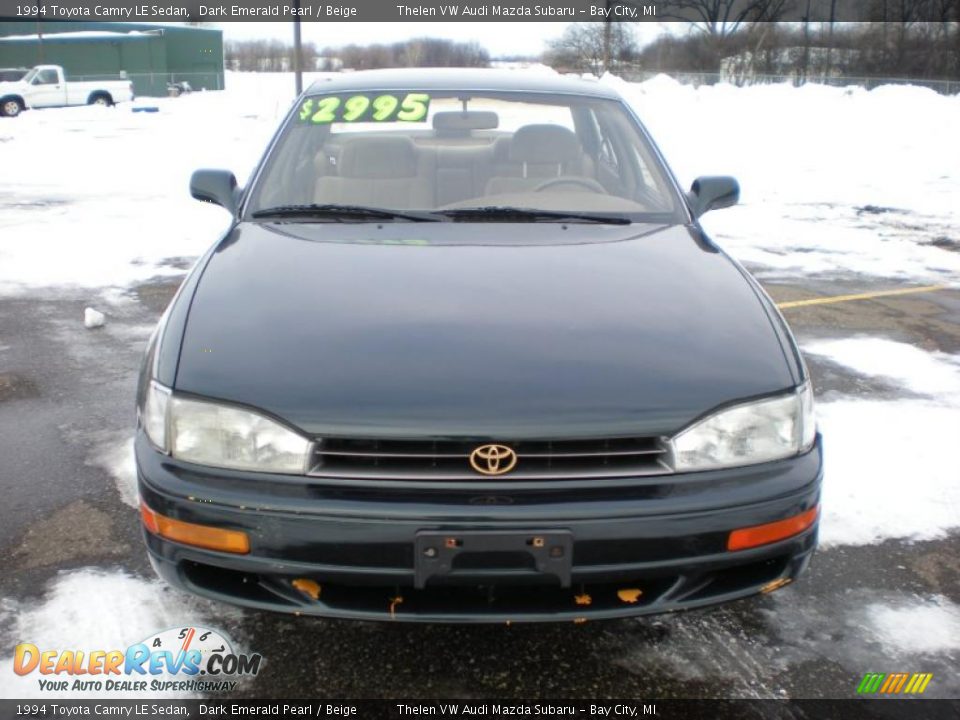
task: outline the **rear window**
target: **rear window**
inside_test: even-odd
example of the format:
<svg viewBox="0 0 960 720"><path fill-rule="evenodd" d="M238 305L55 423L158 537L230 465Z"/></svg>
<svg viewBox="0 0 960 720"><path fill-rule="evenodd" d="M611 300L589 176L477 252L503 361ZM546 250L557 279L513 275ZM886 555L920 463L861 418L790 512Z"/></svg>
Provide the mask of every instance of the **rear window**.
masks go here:
<svg viewBox="0 0 960 720"><path fill-rule="evenodd" d="M15 82L20 80L25 76L28 71L24 69L20 70L14 69L0 69L0 82Z"/></svg>

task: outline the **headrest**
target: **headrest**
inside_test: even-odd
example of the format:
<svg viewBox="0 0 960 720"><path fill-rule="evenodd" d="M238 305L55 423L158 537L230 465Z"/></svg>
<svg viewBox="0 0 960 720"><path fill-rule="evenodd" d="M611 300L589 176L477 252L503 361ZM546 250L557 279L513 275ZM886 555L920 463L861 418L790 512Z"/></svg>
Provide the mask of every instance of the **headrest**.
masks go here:
<svg viewBox="0 0 960 720"><path fill-rule="evenodd" d="M510 160L514 162L541 163L564 163L579 159L581 155L581 147L578 139L572 131L561 126L550 124L533 124L520 127L514 134L510 148Z"/></svg>
<svg viewBox="0 0 960 720"><path fill-rule="evenodd" d="M494 129L498 127L499 121L497 113L490 111L446 111L435 113L432 121L434 130L445 132L468 132L472 130L479 130Z"/></svg>
<svg viewBox="0 0 960 720"><path fill-rule="evenodd" d="M386 179L412 177L417 175L418 163L415 145L410 138L397 136L372 136L368 137L356 137L349 140L343 146L339 163L339 173L340 177Z"/></svg>

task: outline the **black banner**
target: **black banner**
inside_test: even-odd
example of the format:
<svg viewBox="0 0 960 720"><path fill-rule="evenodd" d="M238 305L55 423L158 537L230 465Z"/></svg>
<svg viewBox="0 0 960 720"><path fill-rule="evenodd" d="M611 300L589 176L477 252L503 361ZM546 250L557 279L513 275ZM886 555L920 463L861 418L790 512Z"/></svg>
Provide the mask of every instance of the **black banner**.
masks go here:
<svg viewBox="0 0 960 720"><path fill-rule="evenodd" d="M412 720L418 718L607 718L614 720L637 718L655 718L659 720L749 720L753 719L854 720L956 720L960 715L960 700L886 699L812 700L567 700L545 701L489 700L233 700L184 701L151 699L123 701L105 700L0 700L0 719L58 718L280 718L381 719Z"/></svg>
<svg viewBox="0 0 960 720"><path fill-rule="evenodd" d="M677 0L302 0L157 0L145 0L141 3L115 0L0 0L0 19L39 21L87 20L94 21L214 21L219 22L300 20L304 22L385 21L428 22L521 21L597 22L608 20L622 22L701 22L729 24L748 22L809 20L813 22L868 20L868 4L850 0L812 0L802 3L779 3L760 0L731 0L718 3ZM715 4L718 12L709 10Z"/></svg>

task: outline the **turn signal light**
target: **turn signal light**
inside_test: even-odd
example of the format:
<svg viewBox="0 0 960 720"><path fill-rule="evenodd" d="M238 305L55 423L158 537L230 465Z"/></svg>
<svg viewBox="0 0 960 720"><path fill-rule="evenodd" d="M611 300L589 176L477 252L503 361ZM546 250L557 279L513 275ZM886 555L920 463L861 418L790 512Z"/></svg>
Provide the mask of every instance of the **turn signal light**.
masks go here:
<svg viewBox="0 0 960 720"><path fill-rule="evenodd" d="M141 518L145 528L151 533L175 542L217 551L241 554L247 554L250 550L249 539L246 533L176 520L162 515L153 510L141 500L140 507Z"/></svg>
<svg viewBox="0 0 960 720"><path fill-rule="evenodd" d="M756 526L738 529L730 533L727 545L729 551L741 550L768 544L782 540L798 534L806 530L816 522L819 512L819 505L805 512L780 521Z"/></svg>

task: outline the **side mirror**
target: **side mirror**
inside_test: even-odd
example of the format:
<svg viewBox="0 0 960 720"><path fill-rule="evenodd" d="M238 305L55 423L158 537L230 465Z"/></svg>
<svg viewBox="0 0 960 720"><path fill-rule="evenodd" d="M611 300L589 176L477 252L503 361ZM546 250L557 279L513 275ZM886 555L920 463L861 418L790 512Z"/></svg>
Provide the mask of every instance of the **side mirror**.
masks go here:
<svg viewBox="0 0 960 720"><path fill-rule="evenodd" d="M708 211L732 206L738 203L740 190L739 184L735 178L727 176L701 176L694 181L687 196L691 209L696 219Z"/></svg>
<svg viewBox="0 0 960 720"><path fill-rule="evenodd" d="M232 172L225 170L201 169L193 172L190 183L190 189L191 195L194 199L219 205L228 210L231 214L235 214L239 206L239 192L236 179Z"/></svg>

